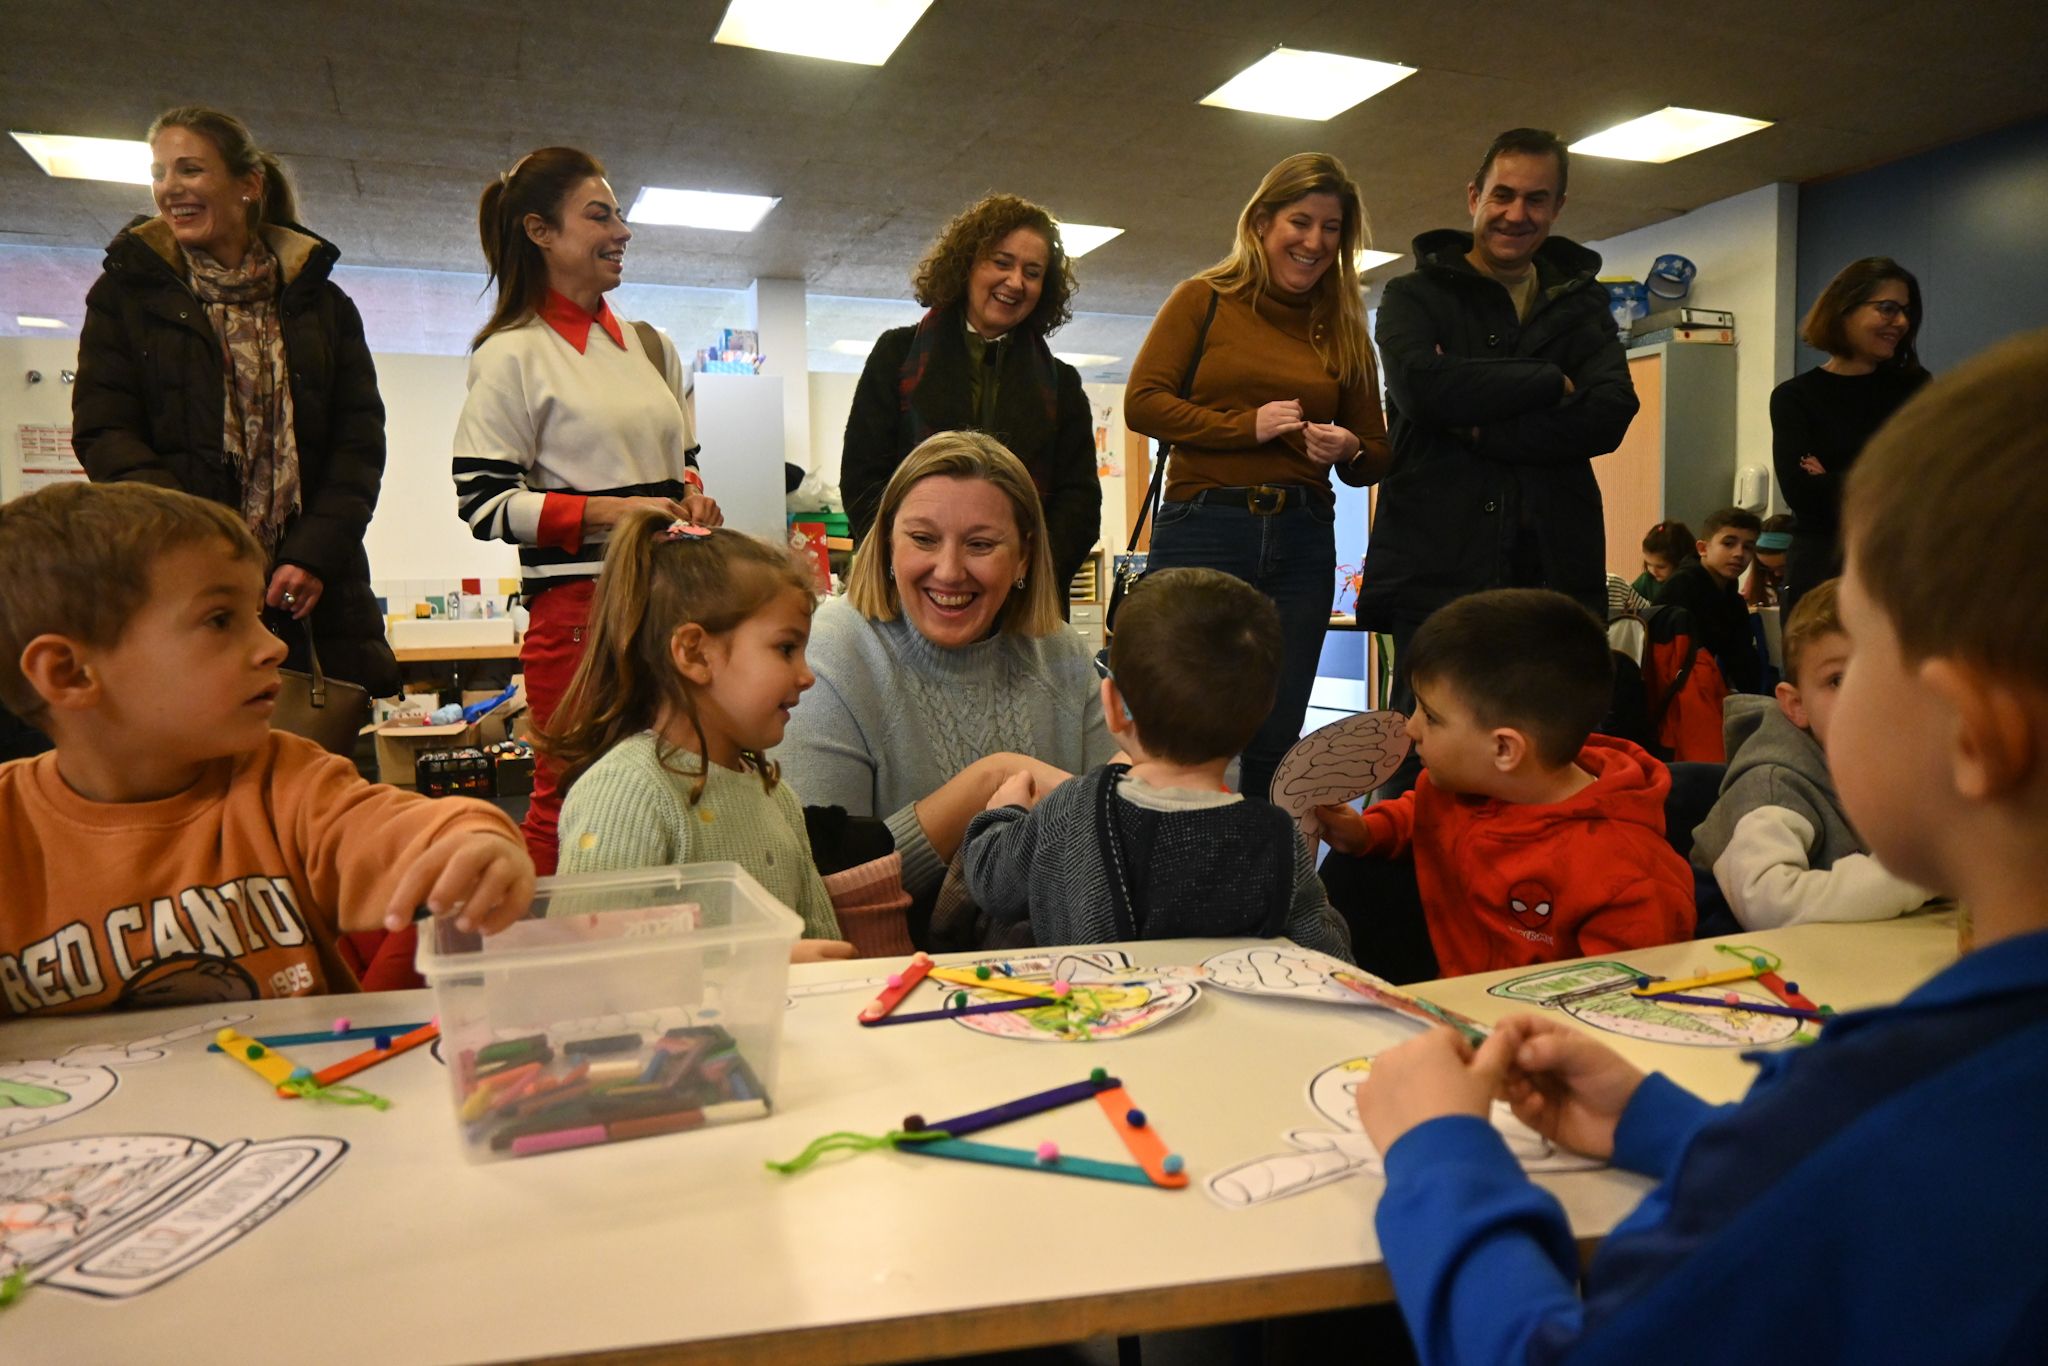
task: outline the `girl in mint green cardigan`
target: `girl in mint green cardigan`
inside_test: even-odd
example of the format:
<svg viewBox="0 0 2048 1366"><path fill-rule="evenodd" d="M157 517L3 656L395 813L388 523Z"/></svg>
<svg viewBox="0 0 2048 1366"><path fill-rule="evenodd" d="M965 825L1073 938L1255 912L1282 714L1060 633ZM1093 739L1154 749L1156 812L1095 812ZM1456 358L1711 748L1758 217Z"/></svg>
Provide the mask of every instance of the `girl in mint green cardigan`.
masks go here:
<svg viewBox="0 0 2048 1366"><path fill-rule="evenodd" d="M851 956L810 851L801 804L764 752L781 740L792 708L815 680L804 660L814 599L807 572L786 550L729 530L707 530L649 510L633 513L613 528L596 588L582 660L540 744L563 769L559 872L564 874L714 861L734 861L804 919L805 936L792 955L797 961Z"/></svg>

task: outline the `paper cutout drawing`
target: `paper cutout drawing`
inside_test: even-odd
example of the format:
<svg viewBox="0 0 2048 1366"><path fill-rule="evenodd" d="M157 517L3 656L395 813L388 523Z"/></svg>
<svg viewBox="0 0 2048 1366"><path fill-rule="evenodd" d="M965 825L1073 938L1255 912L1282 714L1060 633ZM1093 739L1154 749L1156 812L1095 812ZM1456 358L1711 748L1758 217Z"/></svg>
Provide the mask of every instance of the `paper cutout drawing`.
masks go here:
<svg viewBox="0 0 2048 1366"><path fill-rule="evenodd" d="M168 1044L195 1037L210 1038L218 1029L249 1020L249 1014L219 1017L199 1024L122 1044L88 1044L75 1047L57 1059L25 1059L0 1063L0 1139L18 1136L72 1117L93 1107L115 1091L120 1083L115 1068L160 1060Z"/></svg>
<svg viewBox="0 0 2048 1366"><path fill-rule="evenodd" d="M1628 1037L1654 1042L1704 1047L1753 1047L1786 1040L1802 1026L1798 1019L1783 1016L1669 1005L1630 994L1643 973L1623 963L1609 960L1559 966L1519 977L1489 988L1489 994L1549 1009L1558 1009L1594 1027ZM1734 985L1737 994L1772 1005L1775 998L1740 983Z"/></svg>
<svg viewBox="0 0 2048 1366"><path fill-rule="evenodd" d="M1236 1165L1211 1176L1204 1186L1218 1203L1233 1209L1248 1208L1309 1191L1356 1175L1381 1176L1384 1171L1379 1152L1363 1131L1357 1113L1356 1090L1369 1073L1373 1059L1359 1056L1323 1069L1308 1086L1309 1104L1338 1129L1297 1129L1283 1136L1292 1149ZM1605 1164L1559 1148L1515 1118L1505 1103L1496 1102L1490 1119L1526 1172L1592 1171Z"/></svg>
<svg viewBox="0 0 2048 1366"><path fill-rule="evenodd" d="M1011 978L1046 981L1067 980L1082 1008L1078 1013L1061 1006L961 1017L953 1024L996 1037L1049 1042L1108 1041L1124 1038L1159 1025L1190 1007L1201 993L1197 981L1132 967L1125 952L1109 950L1067 954L1041 954L987 960L992 968ZM969 990L975 1001L1002 999L1003 993ZM1126 984L1142 975L1143 983ZM1115 983L1095 987L1089 983Z"/></svg>
<svg viewBox="0 0 2048 1366"><path fill-rule="evenodd" d="M1315 838L1319 831L1311 813L1315 806L1348 802L1385 784L1394 774L1412 747L1401 713L1391 711L1361 712L1320 728L1299 740L1283 757L1270 786L1270 800L1294 817L1305 835Z"/></svg>
<svg viewBox="0 0 2048 1366"><path fill-rule="evenodd" d="M217 1148L204 1139L182 1135L120 1134L40 1142L0 1151L0 1277L28 1265L28 1281L97 1297L124 1298L151 1290L222 1251L299 1198L332 1171L349 1146L337 1137L292 1137L263 1141L235 1140Z"/></svg>
<svg viewBox="0 0 2048 1366"><path fill-rule="evenodd" d="M1219 988L1252 995L1264 995L1359 1006L1370 1005L1364 998L1331 981L1328 973L1352 966L1334 958L1306 949L1262 946L1229 950L1207 958L1201 965L1207 980Z"/></svg>

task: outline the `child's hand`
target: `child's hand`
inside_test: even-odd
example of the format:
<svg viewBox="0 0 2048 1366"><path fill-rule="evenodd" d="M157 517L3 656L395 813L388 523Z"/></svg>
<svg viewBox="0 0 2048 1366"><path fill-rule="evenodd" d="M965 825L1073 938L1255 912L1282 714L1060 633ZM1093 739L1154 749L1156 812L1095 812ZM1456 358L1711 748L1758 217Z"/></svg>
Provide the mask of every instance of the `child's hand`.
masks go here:
<svg viewBox="0 0 2048 1366"><path fill-rule="evenodd" d="M791 949L790 962L795 963L847 960L856 957L856 948L851 942L839 940L799 939Z"/></svg>
<svg viewBox="0 0 2048 1366"><path fill-rule="evenodd" d="M1444 1025L1376 1057L1367 1081L1357 1091L1359 1115L1366 1132L1383 1155L1411 1129L1427 1121L1451 1115L1470 1115L1485 1120L1509 1070L1518 1036L1493 1035L1475 1052L1458 1030Z"/></svg>
<svg viewBox="0 0 2048 1366"><path fill-rule="evenodd" d="M1532 1015L1518 1015L1501 1022L1488 1042L1507 1040L1512 1052L1505 1096L1517 1118L1546 1138L1590 1157L1611 1159L1617 1122L1645 1075L1610 1048L1558 1020Z"/></svg>
<svg viewBox="0 0 2048 1366"><path fill-rule="evenodd" d="M1020 769L1002 782L988 800L984 809L993 810L1008 806L1023 806L1027 811L1035 806L1038 798L1037 788L1033 773L1027 769Z"/></svg>
<svg viewBox="0 0 2048 1366"><path fill-rule="evenodd" d="M1369 848L1370 843L1361 814L1347 804L1316 806L1313 813L1321 829L1321 838L1334 849L1350 854L1362 854Z"/></svg>
<svg viewBox="0 0 2048 1366"><path fill-rule="evenodd" d="M439 838L404 872L385 909L382 926L393 933L412 921L416 908L425 905L436 917L454 917L460 930L494 933L528 914L535 889L535 867L523 844L502 834L476 831Z"/></svg>

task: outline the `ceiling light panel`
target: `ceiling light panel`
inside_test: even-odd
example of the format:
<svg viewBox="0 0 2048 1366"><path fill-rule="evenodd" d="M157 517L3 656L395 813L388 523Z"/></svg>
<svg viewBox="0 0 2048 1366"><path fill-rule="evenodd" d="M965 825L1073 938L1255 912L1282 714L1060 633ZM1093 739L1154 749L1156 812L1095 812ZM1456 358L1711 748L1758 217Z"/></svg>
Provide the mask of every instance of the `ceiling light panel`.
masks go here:
<svg viewBox="0 0 2048 1366"><path fill-rule="evenodd" d="M63 329L68 327L68 323L56 318L28 315L17 315L16 321L18 326L25 328L52 329Z"/></svg>
<svg viewBox="0 0 2048 1366"><path fill-rule="evenodd" d="M1326 121L1416 73L1414 68L1331 53L1278 47L1201 100L1201 104L1312 121Z"/></svg>
<svg viewBox="0 0 2048 1366"><path fill-rule="evenodd" d="M49 176L55 177L110 181L115 183L150 185L150 145L141 141L12 131L11 135Z"/></svg>
<svg viewBox="0 0 2048 1366"><path fill-rule="evenodd" d="M697 190L685 190L649 186L641 189L627 215L628 221L637 224L683 226L740 232L752 231L767 213L779 203L780 198Z"/></svg>
<svg viewBox="0 0 2048 1366"><path fill-rule="evenodd" d="M1769 121L1674 106L1631 120L1570 144L1570 151L1587 155L1663 164L1771 126Z"/></svg>
<svg viewBox="0 0 2048 1366"><path fill-rule="evenodd" d="M1361 249L1354 255L1354 264L1356 272L1363 273L1382 265L1403 259L1403 253L1385 251L1373 249Z"/></svg>
<svg viewBox="0 0 2048 1366"><path fill-rule="evenodd" d="M1123 228L1100 225L1060 222L1058 228L1062 245L1068 258L1079 258L1123 233Z"/></svg>
<svg viewBox="0 0 2048 1366"><path fill-rule="evenodd" d="M731 0L713 42L828 60L875 66L882 66L927 9L932 0Z"/></svg>

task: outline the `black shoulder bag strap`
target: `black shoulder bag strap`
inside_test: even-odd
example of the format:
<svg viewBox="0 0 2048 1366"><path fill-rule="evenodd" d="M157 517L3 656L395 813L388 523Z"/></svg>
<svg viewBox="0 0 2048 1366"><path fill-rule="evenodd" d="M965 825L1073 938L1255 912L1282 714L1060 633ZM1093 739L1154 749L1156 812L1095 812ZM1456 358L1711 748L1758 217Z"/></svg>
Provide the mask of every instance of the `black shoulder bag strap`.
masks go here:
<svg viewBox="0 0 2048 1366"><path fill-rule="evenodd" d="M1096 776L1095 803L1098 835L1119 941L1133 942L1143 937L1135 913L1127 859L1114 807L1116 785L1129 770L1127 765L1109 764Z"/></svg>
<svg viewBox="0 0 2048 1366"><path fill-rule="evenodd" d="M1149 519L1154 515L1161 499L1164 477L1171 449L1163 444L1152 471L1147 494L1130 536L1124 560L1116 572L1105 614L1105 627L1113 631L1115 617L1122 599L1140 576L1130 568L1130 558L1136 554ZM1212 288L1203 320L1198 330L1193 350L1177 395L1184 402L1188 401L1210 329L1218 308L1220 295Z"/></svg>

